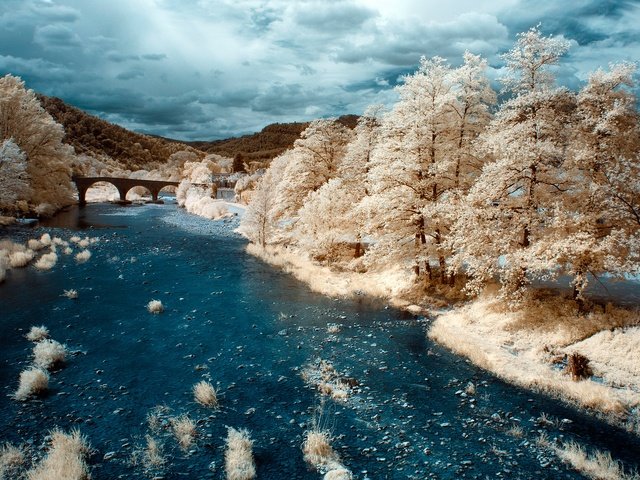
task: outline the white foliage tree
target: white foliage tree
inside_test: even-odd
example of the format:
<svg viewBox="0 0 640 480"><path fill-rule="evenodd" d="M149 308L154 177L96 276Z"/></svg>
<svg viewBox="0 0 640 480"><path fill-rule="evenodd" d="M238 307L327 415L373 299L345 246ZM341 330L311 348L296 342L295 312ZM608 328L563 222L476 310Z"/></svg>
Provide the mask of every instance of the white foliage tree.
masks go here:
<svg viewBox="0 0 640 480"><path fill-rule="evenodd" d="M337 177L330 180L316 191L309 194L300 210L296 228L300 243L304 245L318 257L335 260L334 250L348 243L354 243L353 258L362 256L362 239L364 234L366 211L359 205L369 193L367 175L371 165L371 156L378 143L380 122L379 115L382 106L372 106L360 118L354 130L353 138L347 147L345 155L338 168Z"/></svg>
<svg viewBox="0 0 640 480"><path fill-rule="evenodd" d="M522 292L528 280L553 275L555 266L543 252L554 248L552 243L545 241L550 238L550 211L561 208L571 184L564 167L574 101L572 95L564 89L555 88L551 68L568 49L568 41L543 36L537 27L529 31L519 34L515 47L503 56L506 61L508 74L503 80L506 88L513 96L503 104L482 139L486 150L495 159L486 165L467 197L467 208L458 217L452 244L457 252L458 265L463 263L473 278L469 288L476 289L499 273L505 292Z"/></svg>
<svg viewBox="0 0 640 480"><path fill-rule="evenodd" d="M302 133L300 138L296 141L289 157L290 161L285 170L276 195L276 212L278 217L283 218L295 217L309 193L317 190L329 180L337 175L339 166L345 154L347 145L351 139L352 133L347 127L332 119L322 119L313 121Z"/></svg>
<svg viewBox="0 0 640 480"><path fill-rule="evenodd" d="M71 166L74 153L72 147L62 143L65 133L62 127L43 109L34 92L25 88L24 83L17 77L6 75L0 79L0 141L12 138L26 156L28 173L30 182L29 197L22 199L29 202L30 208L42 214L50 214L60 207L72 203L74 190L71 184Z"/></svg>
<svg viewBox="0 0 640 480"><path fill-rule="evenodd" d="M638 273L640 266L640 161L638 153L640 146L640 132L636 100L631 91L636 66L629 63L611 65L609 71L598 70L591 75L587 84L577 95L577 123L572 145L572 174L577 180L570 215L565 215L563 223L564 229L559 231L558 247L554 253L556 260L573 279L575 298L581 301L583 292L587 285L590 274L596 277L604 272L620 276L626 273Z"/></svg>
<svg viewBox="0 0 640 480"><path fill-rule="evenodd" d="M26 156L11 138L3 141L0 147L0 211L15 212L21 199L29 198L29 180L27 172L27 165Z"/></svg>

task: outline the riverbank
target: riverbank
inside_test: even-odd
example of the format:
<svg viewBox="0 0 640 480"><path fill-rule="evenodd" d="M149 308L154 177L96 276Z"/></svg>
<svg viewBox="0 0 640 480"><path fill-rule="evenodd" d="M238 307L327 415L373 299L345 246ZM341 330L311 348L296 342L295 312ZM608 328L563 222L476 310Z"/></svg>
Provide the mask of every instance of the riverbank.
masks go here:
<svg viewBox="0 0 640 480"><path fill-rule="evenodd" d="M508 311L491 291L473 301L437 315L428 332L429 337L468 359L478 366L513 384L545 393L590 410L640 436L640 317L638 312L609 305L579 316L572 302L557 296L543 295L529 299L518 311ZM575 380L567 371L568 357L578 354L589 360L589 378Z"/></svg>
<svg viewBox="0 0 640 480"><path fill-rule="evenodd" d="M427 332L429 337L505 381L534 391L538 391L587 410L640 436L640 314L634 310L608 306L580 316L573 303L554 294L532 296L518 311L510 311L498 300L496 292L489 292L469 303L458 303L450 309L437 308L428 301L418 302L411 290L410 277L400 270L368 273L336 271L316 263L299 252L276 246L260 247L250 243L246 248L248 253L292 275L315 291L333 297L349 297L355 295L368 295L386 300L392 305L417 313L426 313L434 318ZM577 381L565 372L568 356L577 352L588 359L593 376Z"/></svg>

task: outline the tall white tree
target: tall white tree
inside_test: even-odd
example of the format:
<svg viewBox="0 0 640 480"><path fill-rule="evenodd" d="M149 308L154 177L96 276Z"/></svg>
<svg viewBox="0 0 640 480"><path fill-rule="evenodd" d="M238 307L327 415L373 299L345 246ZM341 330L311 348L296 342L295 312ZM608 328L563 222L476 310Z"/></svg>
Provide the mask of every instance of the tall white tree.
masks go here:
<svg viewBox="0 0 640 480"><path fill-rule="evenodd" d="M282 180L278 185L278 190L276 194L276 213L278 217L284 218L296 217L308 194L319 189L326 182L337 175L339 165L345 154L347 145L351 139L352 133L347 127L332 119L322 119L313 121L302 133L300 138L296 141L289 157L290 161L285 170Z"/></svg>
<svg viewBox="0 0 640 480"><path fill-rule="evenodd" d="M442 173L450 169L452 162L446 151L449 140L451 111L449 105L453 99L450 81L451 69L444 59L437 57L430 59L422 57L418 71L407 77L398 89L400 100L385 118L382 128L382 139L373 156L373 164L369 176L373 194L367 202L370 209L375 212L369 228L379 239L369 255L373 261L388 261L412 264L415 275L420 275L423 269L431 276L430 258L433 252L431 247L441 242L441 231L437 219L426 218L423 209L430 202L436 202L452 181ZM443 256L438 252L440 263L444 263Z"/></svg>
<svg viewBox="0 0 640 480"><path fill-rule="evenodd" d="M576 125L571 146L572 154L572 175L577 179L569 212L563 219L563 229L555 252L556 260L573 279L575 298L580 301L589 279L589 274L596 277L604 272L620 276L626 273L638 273L640 267L640 126L635 97L631 91L636 66L630 63L613 64L608 71L598 70L591 75L587 84L577 95Z"/></svg>
<svg viewBox="0 0 640 480"><path fill-rule="evenodd" d="M27 166L26 155L20 149L12 139L6 139L0 145L0 211L15 212L18 208L18 202L22 199L28 198L29 194L29 180L27 172Z"/></svg>
<svg viewBox="0 0 640 480"><path fill-rule="evenodd" d="M337 176L327 182L315 192L310 193L300 211L300 218L296 225L299 240L319 258L335 259L334 250L351 243L354 245L353 258L359 258L362 254L362 241L364 233L366 212L359 204L369 193L367 175L371 165L371 156L379 140L381 106L377 105L369 108L359 119L354 131L354 135L338 168Z"/></svg>
<svg viewBox="0 0 640 480"><path fill-rule="evenodd" d="M26 156L28 173L30 181L29 197L23 199L29 202L32 209L41 213L50 213L63 206L72 203L74 190L71 184L71 165L74 154L72 147L63 144L64 130L43 108L32 90L27 90L20 78L9 75L0 78L0 141L12 138Z"/></svg>
<svg viewBox="0 0 640 480"><path fill-rule="evenodd" d="M503 81L512 98L504 102L482 139L485 150L495 159L484 166L482 173L468 194L466 210L458 216L452 245L457 252L458 265L464 263L473 280L470 285L473 290L499 273L505 292L521 292L531 278L553 275L555 265L541 252L554 246L544 240L549 238L549 215L553 208L560 208L571 185L564 166L574 102L573 96L567 90L555 88L552 68L570 45L563 39L543 36L537 27L518 35L517 43L504 57L508 73Z"/></svg>

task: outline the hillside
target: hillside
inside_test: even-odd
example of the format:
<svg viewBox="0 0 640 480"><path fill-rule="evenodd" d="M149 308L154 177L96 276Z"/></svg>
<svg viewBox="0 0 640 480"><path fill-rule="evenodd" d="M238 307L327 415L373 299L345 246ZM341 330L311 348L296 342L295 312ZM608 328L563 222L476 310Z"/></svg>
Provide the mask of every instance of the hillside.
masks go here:
<svg viewBox="0 0 640 480"><path fill-rule="evenodd" d="M115 125L67 104L59 98L38 95L42 105L57 122L63 125L66 133L65 142L73 146L78 154L86 154L96 157L108 156L128 170L151 169L166 162L173 153L184 150L189 150L203 156L206 152L232 158L239 154L247 162L267 162L291 147L309 122L279 123L268 125L259 132L239 137L212 141L200 141L186 142L155 136L140 134ZM359 118L355 115L344 115L337 120L349 128L354 128Z"/></svg>
<svg viewBox="0 0 640 480"><path fill-rule="evenodd" d="M259 132L239 137L213 141L206 141L186 142L191 146L208 153L213 153L232 158L240 154L248 161L269 161L291 147L301 133L309 124L309 122L299 123L277 123L268 125ZM359 117L355 115L345 115L338 118L339 122L350 128L354 128Z"/></svg>
<svg viewBox="0 0 640 480"><path fill-rule="evenodd" d="M155 165L164 164L173 153L184 150L191 150L197 153L201 153L192 146L159 137L154 137L133 132L108 122L69 105L57 98L39 95L39 99L47 112L59 123L63 125L66 133L65 142L73 146L78 154L86 154L97 157L109 156L128 170L151 169Z"/></svg>

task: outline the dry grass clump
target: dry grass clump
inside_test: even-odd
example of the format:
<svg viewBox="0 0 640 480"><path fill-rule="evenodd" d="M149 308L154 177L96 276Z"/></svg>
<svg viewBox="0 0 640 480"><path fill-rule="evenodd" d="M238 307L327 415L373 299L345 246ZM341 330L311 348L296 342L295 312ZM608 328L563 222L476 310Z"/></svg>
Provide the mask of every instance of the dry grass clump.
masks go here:
<svg viewBox="0 0 640 480"><path fill-rule="evenodd" d="M197 434L196 426L195 422L186 415L185 414L170 419L172 431L181 448L186 451L193 443Z"/></svg>
<svg viewBox="0 0 640 480"><path fill-rule="evenodd" d="M0 479L14 479L21 478L20 471L26 462L26 456L24 450L6 442L0 449Z"/></svg>
<svg viewBox="0 0 640 480"><path fill-rule="evenodd" d="M82 251L76 254L75 257L76 262L80 263L84 263L90 259L92 254L89 250L82 250Z"/></svg>
<svg viewBox="0 0 640 480"><path fill-rule="evenodd" d="M38 251L44 248L45 246L39 240L35 239L32 239L28 240L27 245L29 249L34 251Z"/></svg>
<svg viewBox="0 0 640 480"><path fill-rule="evenodd" d="M580 353L575 352L570 354L568 358L568 363L566 367L566 372L571 375L572 379L576 381L588 378L593 374L589 365L589 359Z"/></svg>
<svg viewBox="0 0 640 480"><path fill-rule="evenodd" d="M15 400L23 401L30 397L44 393L48 389L49 375L45 370L37 367L31 367L20 372L19 386L14 395Z"/></svg>
<svg viewBox="0 0 640 480"><path fill-rule="evenodd" d="M595 480L640 480L640 476L636 473L625 473L624 469L620 462L613 460L609 452L605 452L597 450L590 456L583 447L574 442L570 442L558 447L553 447L553 449L560 459L584 475Z"/></svg>
<svg viewBox="0 0 640 480"><path fill-rule="evenodd" d="M316 427L305 432L304 441L302 447L305 461L317 469L321 469L333 464L339 464L339 456L333 449L331 445L331 433L327 430L323 430Z"/></svg>
<svg viewBox="0 0 640 480"><path fill-rule="evenodd" d="M327 471L325 475L323 476L323 480L353 480L353 475L348 469L341 467Z"/></svg>
<svg viewBox="0 0 640 480"><path fill-rule="evenodd" d="M248 431L244 429L239 431L228 426L228 432L226 440L225 463L225 467L226 475L228 480L250 480L255 478L256 474L252 450L253 442Z"/></svg>
<svg viewBox="0 0 640 480"><path fill-rule="evenodd" d="M73 289L69 289L71 290L64 290L63 295L64 296L70 299L76 299L78 298L78 294L77 290Z"/></svg>
<svg viewBox="0 0 640 480"><path fill-rule="evenodd" d="M25 336L28 340L36 343L41 341L49 337L49 331L46 326L42 325L43 326L32 326L29 332Z"/></svg>
<svg viewBox="0 0 640 480"><path fill-rule="evenodd" d="M44 246L50 246L52 243L52 239L49 233L44 233L41 237L39 241Z"/></svg>
<svg viewBox="0 0 640 480"><path fill-rule="evenodd" d="M164 310L164 306L160 300L153 300L149 301L146 307L149 312L155 314L159 314L163 312Z"/></svg>
<svg viewBox="0 0 640 480"><path fill-rule="evenodd" d="M76 428L67 434L58 429L54 429L51 433L51 445L48 454L42 459L40 463L27 473L27 480L87 480L90 478L89 469L85 459L90 454L91 448L86 438Z"/></svg>
<svg viewBox="0 0 640 480"><path fill-rule="evenodd" d="M146 444L143 457L145 468L157 468L161 467L166 463L166 459L163 453L162 445L150 435L145 436Z"/></svg>
<svg viewBox="0 0 640 480"><path fill-rule="evenodd" d="M49 270L53 268L57 263L58 257L56 253L52 251L43 255L38 259L34 265L37 269L42 270Z"/></svg>
<svg viewBox="0 0 640 480"><path fill-rule="evenodd" d="M44 339L35 345L33 349L34 363L37 366L49 370L56 366L65 363L67 352L66 346L52 339Z"/></svg>
<svg viewBox="0 0 640 480"><path fill-rule="evenodd" d="M327 327L327 333L332 334L337 334L341 332L341 325L337 324L328 324Z"/></svg>
<svg viewBox="0 0 640 480"><path fill-rule="evenodd" d="M194 397L196 402L204 406L213 408L218 407L218 402L217 391L210 382L203 380L196 384L193 388Z"/></svg>
<svg viewBox="0 0 640 480"><path fill-rule="evenodd" d="M21 268L27 266L33 259L35 255L33 251L29 249L22 251L17 251L10 253L9 258L9 264L11 268Z"/></svg>

